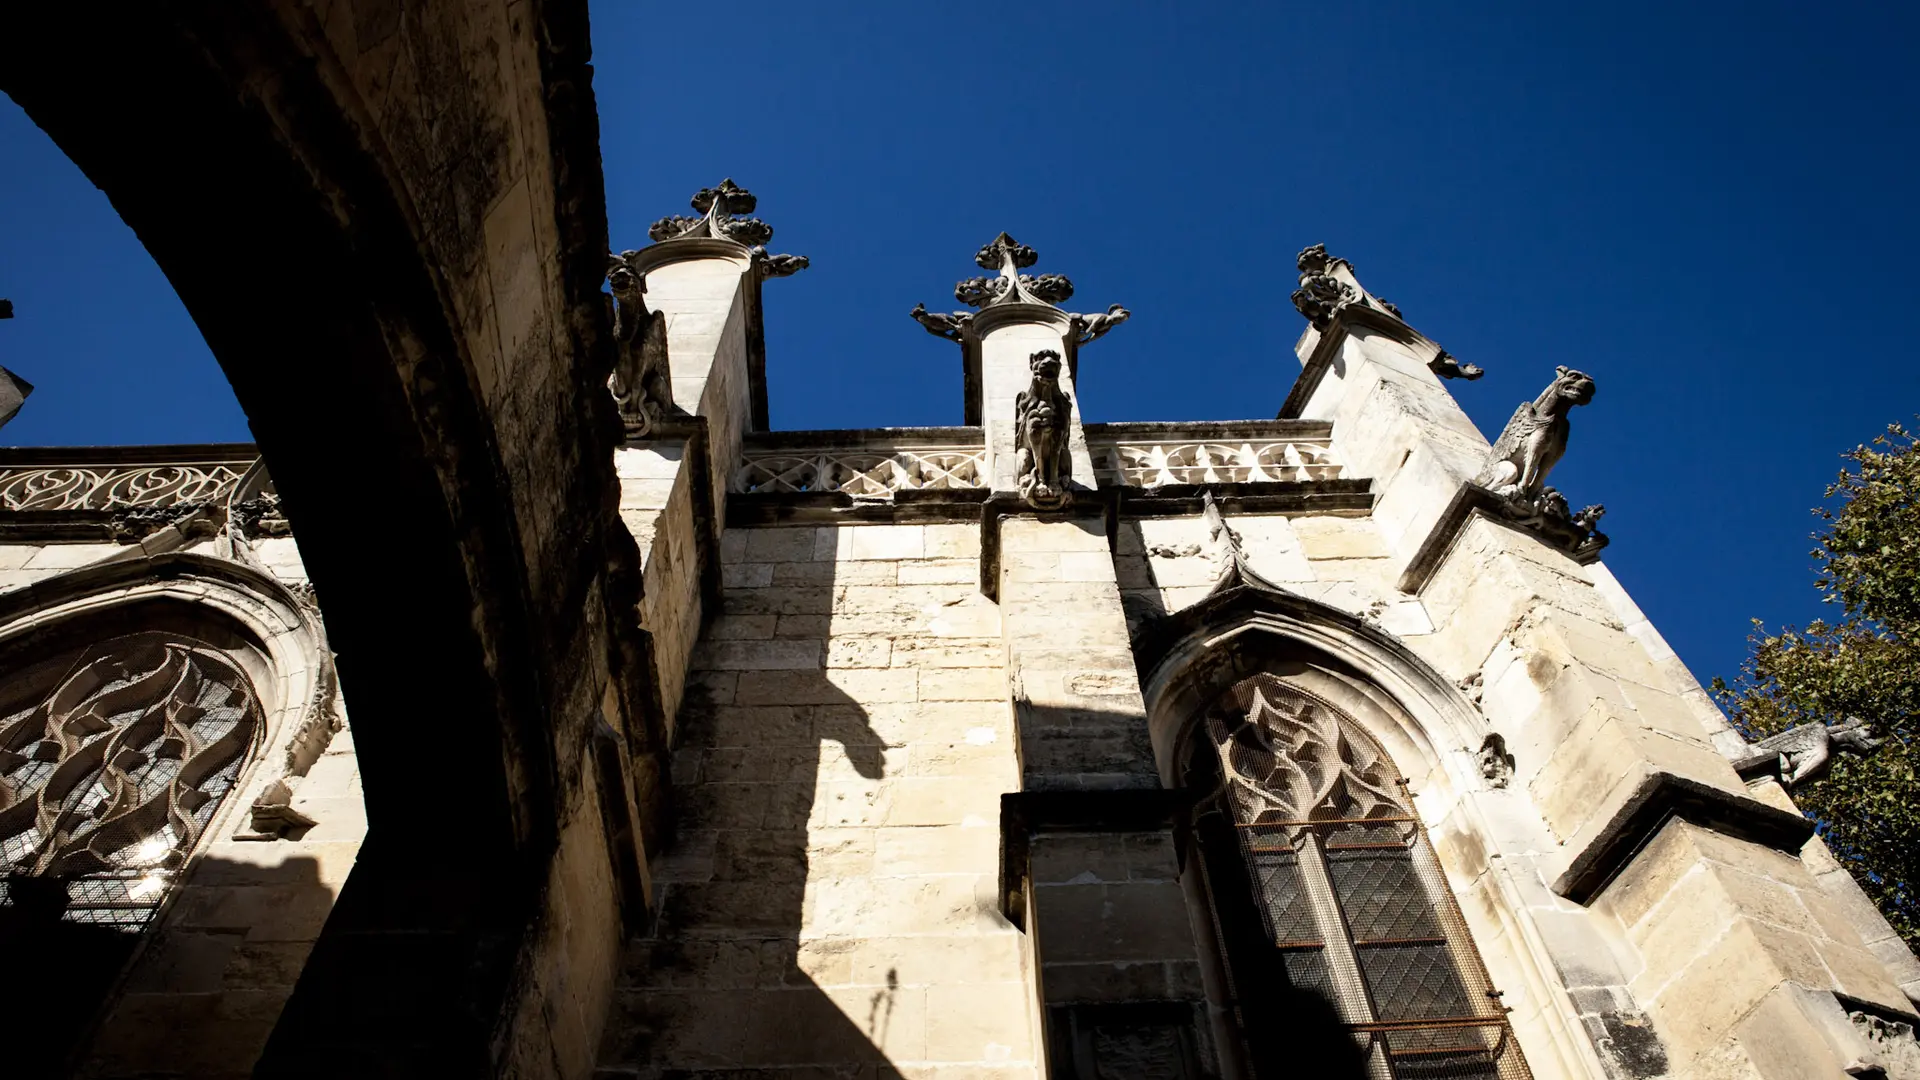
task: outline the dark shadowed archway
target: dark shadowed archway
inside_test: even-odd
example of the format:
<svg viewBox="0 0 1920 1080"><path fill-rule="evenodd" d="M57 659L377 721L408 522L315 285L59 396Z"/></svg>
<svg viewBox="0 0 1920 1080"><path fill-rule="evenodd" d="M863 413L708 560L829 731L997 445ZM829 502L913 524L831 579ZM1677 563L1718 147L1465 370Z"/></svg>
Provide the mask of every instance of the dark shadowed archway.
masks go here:
<svg viewBox="0 0 1920 1080"><path fill-rule="evenodd" d="M369 838L257 1075L577 1074L590 1060L599 1018L592 971L548 978L563 922L618 928L618 887L569 891L555 885L567 825L590 808L595 721L623 728L642 807L654 793L650 733L626 727L642 671L625 629L637 590L637 555L617 521L599 279L607 246L585 3L226 3L182 0L134 6L34 5L13 13L0 43L0 84L107 195L168 276L227 374L272 471L324 610L355 727L370 824ZM615 879L597 827L592 841L602 883Z"/></svg>

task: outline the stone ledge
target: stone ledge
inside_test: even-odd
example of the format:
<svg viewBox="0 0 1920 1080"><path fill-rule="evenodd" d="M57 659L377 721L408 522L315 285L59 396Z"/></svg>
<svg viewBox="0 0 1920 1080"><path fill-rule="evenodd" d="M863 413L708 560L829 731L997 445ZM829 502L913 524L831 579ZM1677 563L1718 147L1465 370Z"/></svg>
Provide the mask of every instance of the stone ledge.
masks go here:
<svg viewBox="0 0 1920 1080"><path fill-rule="evenodd" d="M1033 835L1050 832L1144 832L1164 830L1177 822L1188 808L1189 796L1183 791L1157 788L1088 791L1022 791L1001 794L1001 840L1000 893L1002 914L1017 928L1024 931L1030 845Z"/></svg>
<svg viewBox="0 0 1920 1080"><path fill-rule="evenodd" d="M1796 855L1815 830L1809 819L1696 781L1659 771L1646 777L1551 886L1554 892L1582 905L1591 903L1658 834L1669 821L1676 819L1728 836Z"/></svg>
<svg viewBox="0 0 1920 1080"><path fill-rule="evenodd" d="M924 489L895 491L885 498L862 498L842 492L782 492L730 493L727 500L726 526L735 527L794 524L832 524L852 522L909 524L970 522L980 519L981 509L991 493L985 489Z"/></svg>
<svg viewBox="0 0 1920 1080"><path fill-rule="evenodd" d="M840 450L889 448L897 445L914 446L933 444L963 444L984 447L983 429L978 426L933 426L929 427L879 427L855 429L833 429L757 432L744 436L743 447L745 452L779 450Z"/></svg>
<svg viewBox="0 0 1920 1080"><path fill-rule="evenodd" d="M1023 515L1055 520L1102 515L1111 547L1114 543L1119 521L1126 518L1198 516L1203 512L1205 494L1211 492L1222 511L1237 514L1365 514L1374 506L1370 479L1341 479L1335 480L1169 485L1157 488L1103 487L1097 490L1074 489L1071 504L1057 511L1037 512L1010 492L1000 492L985 500L980 509L981 537L980 592L997 603L1000 556L999 523L1002 517Z"/></svg>
<svg viewBox="0 0 1920 1080"><path fill-rule="evenodd" d="M1529 537L1551 550L1559 552L1578 565L1588 565L1599 560L1598 547L1577 555L1552 542L1541 533L1504 517L1499 499L1490 491L1471 482L1462 485L1444 510L1398 580L1399 591L1417 596L1435 574L1469 524L1476 516Z"/></svg>
<svg viewBox="0 0 1920 1080"><path fill-rule="evenodd" d="M1114 442L1172 436L1194 441L1218 441L1232 439L1280 440L1293 439L1331 439L1332 421L1288 418L1213 421L1148 421L1093 423L1084 424L1083 428L1087 442Z"/></svg>

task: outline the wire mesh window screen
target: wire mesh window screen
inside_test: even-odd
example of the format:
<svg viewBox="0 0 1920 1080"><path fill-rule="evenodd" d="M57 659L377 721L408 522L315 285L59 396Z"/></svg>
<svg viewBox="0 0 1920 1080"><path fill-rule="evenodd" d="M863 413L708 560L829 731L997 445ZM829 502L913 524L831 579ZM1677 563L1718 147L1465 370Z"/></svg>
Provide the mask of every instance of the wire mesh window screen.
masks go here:
<svg viewBox="0 0 1920 1080"><path fill-rule="evenodd" d="M237 778L260 727L261 710L249 678L218 649L176 635L142 632L74 650L10 673L0 700L0 905L38 908L65 921L136 931L144 928Z"/></svg>
<svg viewBox="0 0 1920 1080"><path fill-rule="evenodd" d="M1206 716L1204 728L1219 755L1222 784L1217 796L1231 816L1265 934L1293 988L1324 995L1366 1055L1370 1073L1379 1080L1529 1080L1530 1074L1421 823L1414 817L1403 779L1383 749L1338 708L1269 674L1237 684Z"/></svg>

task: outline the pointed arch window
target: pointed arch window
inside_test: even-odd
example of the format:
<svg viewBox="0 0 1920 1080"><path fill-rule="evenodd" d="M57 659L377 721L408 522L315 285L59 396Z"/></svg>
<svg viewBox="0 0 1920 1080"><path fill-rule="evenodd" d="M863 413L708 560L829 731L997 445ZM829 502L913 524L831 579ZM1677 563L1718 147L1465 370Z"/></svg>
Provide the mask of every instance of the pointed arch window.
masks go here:
<svg viewBox="0 0 1920 1080"><path fill-rule="evenodd" d="M1283 1075L1302 1064L1302 1011L1315 1012L1341 1033L1335 1052L1370 1080L1526 1080L1530 1075L1399 771L1381 746L1337 707L1269 673L1242 680L1205 711L1189 737L1186 778L1190 789L1204 793L1194 817L1207 896L1221 948L1228 1003L1257 1075Z"/></svg>
<svg viewBox="0 0 1920 1080"><path fill-rule="evenodd" d="M11 673L0 695L0 906L37 910L47 917L132 931L144 929L238 776L260 729L261 707L248 676L218 649L178 635L140 632L64 653Z"/></svg>

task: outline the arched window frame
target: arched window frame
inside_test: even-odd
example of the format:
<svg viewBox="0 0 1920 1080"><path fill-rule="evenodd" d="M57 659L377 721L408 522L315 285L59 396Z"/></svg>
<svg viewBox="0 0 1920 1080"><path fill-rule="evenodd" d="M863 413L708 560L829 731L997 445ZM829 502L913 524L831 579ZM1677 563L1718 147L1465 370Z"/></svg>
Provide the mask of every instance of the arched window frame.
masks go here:
<svg viewBox="0 0 1920 1080"><path fill-rule="evenodd" d="M1180 748L1186 745L1187 726L1223 687L1276 663L1291 664L1317 678L1388 751L1408 778L1413 802L1432 835L1438 859L1457 891L1474 881L1475 902L1463 904L1464 917L1477 943L1501 942L1497 952L1483 954L1509 1006L1524 1006L1510 1015L1536 1075L1601 1080L1610 1075L1561 976L1561 953L1605 933L1605 927L1575 928L1586 912L1558 901L1541 882L1497 856L1510 843L1524 844L1527 859L1551 844L1551 834L1521 791L1488 792L1475 757L1488 728L1477 707L1447 678L1393 635L1355 615L1291 592L1239 585L1142 627L1135 641L1156 764L1165 787L1182 788ZM1248 1062L1232 1060L1237 1033L1217 1010L1214 1035L1230 1059L1222 1063L1230 1076L1252 1076ZM1499 831L1490 823L1488 797L1503 802ZM1550 927L1538 922L1540 909L1552 907L1561 924ZM1208 993L1216 1004L1226 993L1210 971ZM1214 929L1197 913L1196 930L1203 938ZM1206 910L1203 899L1189 893L1196 913Z"/></svg>
<svg viewBox="0 0 1920 1080"><path fill-rule="evenodd" d="M268 573L232 560L176 551L152 557L96 563L0 595L0 672L107 639L146 633L204 645L245 676L255 696L258 720L227 792L206 822L187 843L168 853L152 917L125 923L124 929L152 930L165 920L167 906L208 846L222 839L254 839L262 807L270 813L288 790L288 780L307 772L342 721L331 657L315 608Z"/></svg>
<svg viewBox="0 0 1920 1080"><path fill-rule="evenodd" d="M1382 746L1339 706L1273 672L1259 672L1235 683L1187 727L1185 785L1197 798L1194 835L1202 851L1194 884L1210 914L1223 960L1216 977L1257 1074L1276 1073L1311 1052L1314 1066L1331 1075L1362 1074L1381 1080L1445 1077L1466 1080L1530 1080L1531 1075L1398 767ZM1325 1005L1352 1043L1350 1052L1323 1037L1310 1052L1296 1014Z"/></svg>

